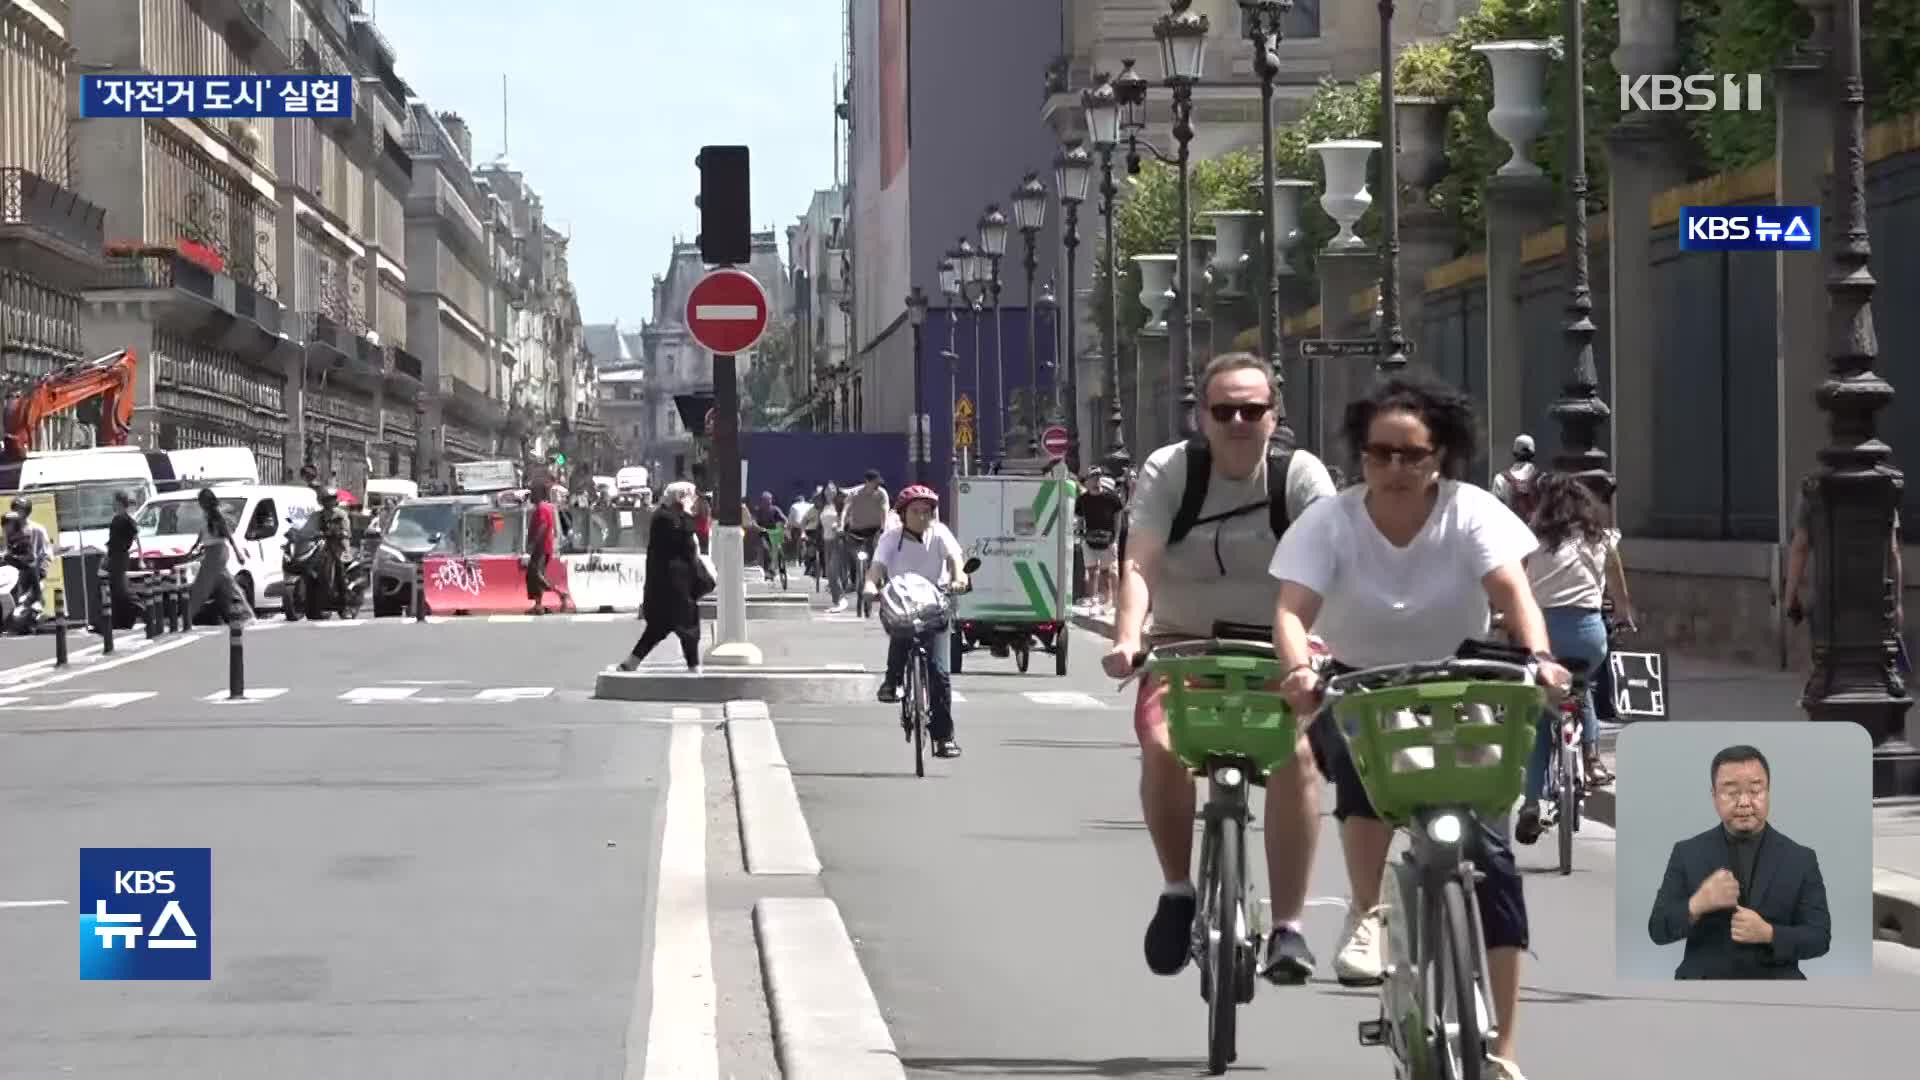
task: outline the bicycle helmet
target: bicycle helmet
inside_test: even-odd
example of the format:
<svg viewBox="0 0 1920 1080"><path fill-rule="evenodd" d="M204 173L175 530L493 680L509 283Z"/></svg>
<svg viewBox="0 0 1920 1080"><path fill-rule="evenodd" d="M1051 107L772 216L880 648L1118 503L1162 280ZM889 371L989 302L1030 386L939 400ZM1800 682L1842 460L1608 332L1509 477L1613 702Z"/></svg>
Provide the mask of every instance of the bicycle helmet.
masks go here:
<svg viewBox="0 0 1920 1080"><path fill-rule="evenodd" d="M904 489L897 497L895 507L897 511L904 511L912 502L925 501L931 503L937 508L940 501L938 493L931 488L924 485L915 484Z"/></svg>

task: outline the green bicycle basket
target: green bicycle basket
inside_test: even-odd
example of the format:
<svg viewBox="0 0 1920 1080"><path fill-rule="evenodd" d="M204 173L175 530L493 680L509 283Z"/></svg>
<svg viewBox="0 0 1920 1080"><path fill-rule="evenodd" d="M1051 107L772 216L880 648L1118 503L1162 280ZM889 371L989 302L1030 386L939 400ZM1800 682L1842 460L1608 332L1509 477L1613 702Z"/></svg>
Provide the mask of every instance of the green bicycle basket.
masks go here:
<svg viewBox="0 0 1920 1080"><path fill-rule="evenodd" d="M1460 680L1353 691L1335 703L1334 710L1369 798L1384 821L1405 822L1418 808L1464 804L1489 817L1503 814L1524 789L1526 762L1536 740L1538 719L1546 701L1542 688L1511 682Z"/></svg>
<svg viewBox="0 0 1920 1080"><path fill-rule="evenodd" d="M1280 664L1274 659L1248 655L1223 654L1154 658L1148 663L1149 674L1168 681L1165 708L1173 752L1190 768L1201 768L1210 756L1240 756L1248 759L1266 773L1287 763L1295 753L1297 727L1292 710L1280 693L1268 688L1284 676Z"/></svg>

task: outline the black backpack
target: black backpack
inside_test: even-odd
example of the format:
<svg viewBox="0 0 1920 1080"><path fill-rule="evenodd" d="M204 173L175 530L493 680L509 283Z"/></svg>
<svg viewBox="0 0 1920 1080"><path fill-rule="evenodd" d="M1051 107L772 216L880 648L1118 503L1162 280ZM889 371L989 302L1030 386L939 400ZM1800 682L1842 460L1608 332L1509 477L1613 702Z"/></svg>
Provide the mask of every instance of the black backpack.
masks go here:
<svg viewBox="0 0 1920 1080"><path fill-rule="evenodd" d="M1196 439L1187 444L1187 475L1183 497L1171 524L1167 542L1169 546L1180 543L1196 526L1216 523L1266 509L1274 536L1278 539L1286 530L1290 522L1286 493L1287 481L1294 449L1277 444L1269 444L1266 475L1268 495L1266 499L1202 518L1200 513L1207 496L1212 467L1210 448L1204 440Z"/></svg>

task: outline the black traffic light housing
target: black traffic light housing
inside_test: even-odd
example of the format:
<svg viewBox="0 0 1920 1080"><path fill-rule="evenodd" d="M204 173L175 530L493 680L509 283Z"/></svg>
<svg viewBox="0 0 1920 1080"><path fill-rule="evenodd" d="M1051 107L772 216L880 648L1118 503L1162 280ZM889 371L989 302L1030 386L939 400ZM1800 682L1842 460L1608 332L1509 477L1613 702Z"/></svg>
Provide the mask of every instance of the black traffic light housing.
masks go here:
<svg viewBox="0 0 1920 1080"><path fill-rule="evenodd" d="M698 241L703 261L709 265L743 266L751 261L751 224L749 151L747 146L704 146L695 160L701 174L700 191L696 204L700 211L700 230Z"/></svg>

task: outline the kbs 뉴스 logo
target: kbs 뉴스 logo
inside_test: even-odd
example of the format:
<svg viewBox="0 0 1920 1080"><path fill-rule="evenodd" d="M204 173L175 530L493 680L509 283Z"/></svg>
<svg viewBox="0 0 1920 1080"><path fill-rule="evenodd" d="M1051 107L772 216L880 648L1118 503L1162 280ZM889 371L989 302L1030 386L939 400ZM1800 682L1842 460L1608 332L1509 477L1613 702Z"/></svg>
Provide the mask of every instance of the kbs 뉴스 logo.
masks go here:
<svg viewBox="0 0 1920 1080"><path fill-rule="evenodd" d="M82 980L207 980L211 978L212 923L211 916L211 848L81 848L80 853L80 976Z"/></svg>

